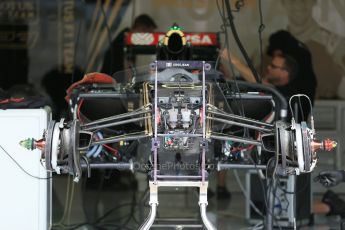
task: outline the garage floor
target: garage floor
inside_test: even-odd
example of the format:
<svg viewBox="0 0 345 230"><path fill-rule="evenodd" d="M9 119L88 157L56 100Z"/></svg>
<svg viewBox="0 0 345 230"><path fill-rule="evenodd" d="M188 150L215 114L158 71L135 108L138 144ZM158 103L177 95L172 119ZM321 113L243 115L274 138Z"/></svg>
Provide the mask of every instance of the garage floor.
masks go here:
<svg viewBox="0 0 345 230"><path fill-rule="evenodd" d="M123 175L115 182L110 178L103 181L97 179L97 175L86 183L83 180L80 184L68 183L67 176L54 177L53 190L53 229L138 229L146 217L149 211L148 203L144 196L147 184L146 179L144 174L136 174L135 178L131 176L127 177ZM160 190L159 197L159 205L155 225L152 229L200 229L200 223L197 192L191 188L165 188ZM207 209L209 219L221 230L234 229L260 229L261 223L257 223L256 228L245 219L245 199L237 184L229 172L227 187L232 193L232 200L220 200L215 196L210 199ZM340 217L327 217L324 215L314 215L314 226L301 226L297 229L315 229L319 230L334 229L340 229ZM162 228L160 224L173 225L177 225L177 223L183 224L192 224L193 228ZM215 177L211 175L210 180L210 188L215 187ZM314 199L319 198L322 193L315 193ZM244 173L240 173L241 180L244 181ZM178 222L172 222L170 218L178 219ZM66 197L66 190L69 190L69 196ZM279 229L278 225L275 229Z"/></svg>

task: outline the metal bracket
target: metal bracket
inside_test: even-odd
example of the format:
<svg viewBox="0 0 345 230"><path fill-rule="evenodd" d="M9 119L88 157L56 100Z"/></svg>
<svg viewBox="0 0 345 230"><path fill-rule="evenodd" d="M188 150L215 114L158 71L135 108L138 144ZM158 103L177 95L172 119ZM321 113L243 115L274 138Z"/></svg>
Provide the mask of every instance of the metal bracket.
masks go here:
<svg viewBox="0 0 345 230"><path fill-rule="evenodd" d="M201 204L205 204L208 205L207 197L207 193L208 183L206 182L202 183L201 182L199 193L199 203L198 201L199 207Z"/></svg>
<svg viewBox="0 0 345 230"><path fill-rule="evenodd" d="M158 141L153 138L152 141L152 146L151 144L152 148L151 150L154 151L154 149L156 149L160 148L160 141Z"/></svg>
<svg viewBox="0 0 345 230"><path fill-rule="evenodd" d="M203 149L208 149L208 143L207 139L203 139L200 143L200 147Z"/></svg>

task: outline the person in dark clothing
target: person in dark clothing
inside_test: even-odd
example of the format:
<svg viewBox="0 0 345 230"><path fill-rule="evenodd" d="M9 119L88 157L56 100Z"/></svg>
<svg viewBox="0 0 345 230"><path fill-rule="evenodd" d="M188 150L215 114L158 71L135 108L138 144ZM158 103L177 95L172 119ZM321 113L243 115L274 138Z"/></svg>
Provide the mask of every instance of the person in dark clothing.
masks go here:
<svg viewBox="0 0 345 230"><path fill-rule="evenodd" d="M113 41L110 48L106 52L102 67L101 72L106 74L111 75L126 68L125 63L125 55L124 51L125 43L125 37L126 33L131 32L152 33L157 27L155 23L151 17L145 14L142 14L135 18L134 22L131 28L126 28L120 32L117 36ZM130 57L127 61L131 64L135 63L134 57Z"/></svg>
<svg viewBox="0 0 345 230"><path fill-rule="evenodd" d="M275 56L284 56L284 61L288 62L284 64L290 65L293 69L272 68L272 66L267 66L267 71L272 73L266 73L263 78L263 83L269 83L276 87L278 90L288 101L291 96L295 94L304 94L308 96L313 104L314 101L317 83L316 76L313 69L311 54L306 46L291 35L288 31L280 30L270 36L269 41L269 45L267 49L267 55L274 59ZM246 81L252 82L256 82L255 78L249 68L238 59L235 55L228 53L228 49L224 49L221 54L221 57L227 61L229 61L229 56L231 62L241 74ZM265 81L265 78L270 77L266 75L273 74L284 71L285 70L290 71L293 76L288 82L280 82L276 80L274 81ZM294 118L299 122L307 120L310 112L310 106L308 101L301 99L302 109L298 109L298 116ZM289 121L291 118L291 114L289 110L288 119ZM276 76L279 77L280 73ZM294 73L291 72L292 69Z"/></svg>
<svg viewBox="0 0 345 230"><path fill-rule="evenodd" d="M283 30L279 30L271 35L269 39L269 45L267 49L267 54L272 57L276 55L286 55L292 58L297 62L298 68L296 75L289 83L284 86L277 86L277 89L287 98L288 98L295 94L304 94L308 96L313 105L314 101L317 84L316 76L313 69L311 53L305 45L294 37L287 31ZM299 122L307 120L310 112L310 106L308 100L302 100L302 111L298 110L298 116L297 121Z"/></svg>
<svg viewBox="0 0 345 230"><path fill-rule="evenodd" d="M290 97L296 94L301 93L297 87L293 83L298 75L299 68L296 60L290 56L282 54L277 54L272 57L271 63L267 67L267 72L263 79L263 84L270 84L274 86L286 99L288 102ZM291 112L289 112L287 119L289 122L291 119ZM304 120L300 115L297 120L299 121ZM310 112L310 108L307 112L308 113ZM308 103L308 108L310 107Z"/></svg>
<svg viewBox="0 0 345 230"><path fill-rule="evenodd" d="M300 42L287 31L280 30L269 37L269 45L267 49L267 55L272 58L271 62L267 67L266 75L263 78L263 83L272 85L285 97L288 103L290 97L296 94L304 94L308 96L313 103L317 84L315 75L312 64L311 54L304 44ZM243 77L247 81L252 83L256 82L255 78L248 66L244 64L235 56L225 49L221 52L221 56L225 61L230 61ZM306 121L308 118L310 111L310 106L308 100L301 100L302 111L298 109L298 116L295 118L297 122ZM291 111L289 111L288 114L287 121L290 121L292 116ZM223 185L224 178L219 178L219 182ZM269 152L269 157L272 157ZM264 157L266 154L262 154Z"/></svg>
<svg viewBox="0 0 345 230"><path fill-rule="evenodd" d="M280 54L273 57L272 56L272 61L267 67L267 73L264 79L263 80L277 87L278 90L281 89L283 90L285 86L286 86L295 79L298 72L298 65L296 61L291 57L287 55Z"/></svg>

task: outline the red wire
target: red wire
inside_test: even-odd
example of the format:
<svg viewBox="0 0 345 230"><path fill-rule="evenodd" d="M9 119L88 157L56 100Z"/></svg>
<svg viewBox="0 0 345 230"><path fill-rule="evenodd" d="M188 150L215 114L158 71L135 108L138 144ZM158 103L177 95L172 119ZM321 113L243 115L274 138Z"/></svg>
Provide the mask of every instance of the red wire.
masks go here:
<svg viewBox="0 0 345 230"><path fill-rule="evenodd" d="M116 157L121 158L119 154L118 155L118 150L111 147L105 144L102 145L109 150L111 150L114 154Z"/></svg>
<svg viewBox="0 0 345 230"><path fill-rule="evenodd" d="M231 150L231 153L233 153L244 150L250 150L254 148L254 145L250 145L247 147L236 147Z"/></svg>
<svg viewBox="0 0 345 230"><path fill-rule="evenodd" d="M15 103L22 102L24 99L24 97L20 98L10 98L11 103L12 102L17 102Z"/></svg>
<svg viewBox="0 0 345 230"><path fill-rule="evenodd" d="M13 98L5 99L0 101L0 104L5 104L13 102L18 103L24 101L24 100L23 96L22 98Z"/></svg>

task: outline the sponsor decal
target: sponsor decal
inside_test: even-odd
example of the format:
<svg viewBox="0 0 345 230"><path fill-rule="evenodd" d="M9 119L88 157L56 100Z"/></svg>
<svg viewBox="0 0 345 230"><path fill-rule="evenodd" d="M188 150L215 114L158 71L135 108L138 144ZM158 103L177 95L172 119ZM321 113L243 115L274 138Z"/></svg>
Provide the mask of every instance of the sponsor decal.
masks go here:
<svg viewBox="0 0 345 230"><path fill-rule="evenodd" d="M150 45L154 43L154 34L150 33L133 33L131 37L130 35L131 43L131 44L138 45Z"/></svg>
<svg viewBox="0 0 345 230"><path fill-rule="evenodd" d="M58 21L59 25L58 36L58 60L60 71L66 74L72 74L74 69L75 47L75 32L76 28L75 21L75 0L60 0L58 3Z"/></svg>
<svg viewBox="0 0 345 230"><path fill-rule="evenodd" d="M165 33L158 32L156 33L128 33L126 41L127 45L152 45L156 46L159 42L163 40L165 36ZM218 44L217 34L215 33L185 33L185 35L187 42L189 42L194 46L217 46Z"/></svg>

